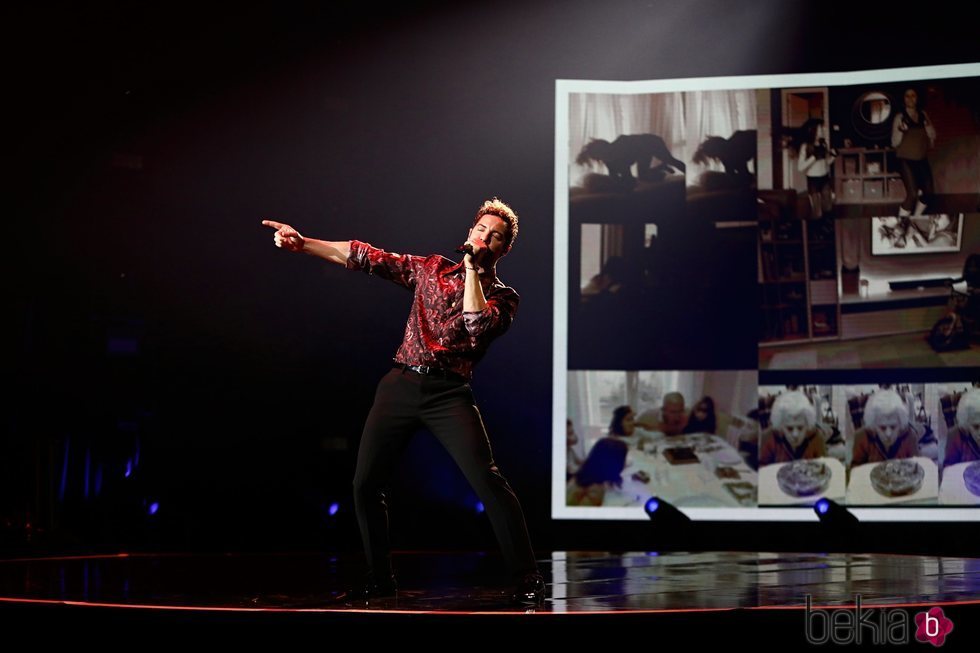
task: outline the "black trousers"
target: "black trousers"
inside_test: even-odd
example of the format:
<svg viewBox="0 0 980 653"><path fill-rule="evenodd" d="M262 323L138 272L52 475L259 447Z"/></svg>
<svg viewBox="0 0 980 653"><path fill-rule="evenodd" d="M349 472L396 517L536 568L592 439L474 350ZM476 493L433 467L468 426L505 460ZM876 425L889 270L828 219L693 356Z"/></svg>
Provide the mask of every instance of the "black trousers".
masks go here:
<svg viewBox="0 0 980 653"><path fill-rule="evenodd" d="M510 572L518 576L537 570L521 506L515 494L494 463L489 441L469 383L461 379L450 379L394 368L378 384L374 402L366 421L359 448L354 483L355 508L370 572L381 579L392 573L385 494L391 478L412 435L423 426L432 432L452 456L484 505Z"/></svg>
<svg viewBox="0 0 980 653"><path fill-rule="evenodd" d="M823 214L831 211L833 207L833 198L831 184L829 175L817 177L807 177L807 185L808 193L811 205L811 214L813 218L820 218Z"/></svg>
<svg viewBox="0 0 980 653"><path fill-rule="evenodd" d="M906 197L900 207L910 212L915 208L917 201L921 200L924 205L931 205L934 193L933 178L930 165L927 159L917 160L898 158L899 172L906 190ZM918 197L921 190L922 196Z"/></svg>

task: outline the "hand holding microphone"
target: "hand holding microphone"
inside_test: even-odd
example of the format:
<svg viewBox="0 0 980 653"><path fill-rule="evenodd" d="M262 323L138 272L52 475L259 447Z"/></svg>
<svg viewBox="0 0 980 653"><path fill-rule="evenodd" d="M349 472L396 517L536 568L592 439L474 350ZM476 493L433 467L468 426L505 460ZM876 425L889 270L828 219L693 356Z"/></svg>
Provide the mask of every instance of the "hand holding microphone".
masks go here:
<svg viewBox="0 0 980 653"><path fill-rule="evenodd" d="M474 243L468 240L454 250L459 253L465 254L464 263L467 267L475 267L481 265L484 260L488 258L489 248L479 243Z"/></svg>

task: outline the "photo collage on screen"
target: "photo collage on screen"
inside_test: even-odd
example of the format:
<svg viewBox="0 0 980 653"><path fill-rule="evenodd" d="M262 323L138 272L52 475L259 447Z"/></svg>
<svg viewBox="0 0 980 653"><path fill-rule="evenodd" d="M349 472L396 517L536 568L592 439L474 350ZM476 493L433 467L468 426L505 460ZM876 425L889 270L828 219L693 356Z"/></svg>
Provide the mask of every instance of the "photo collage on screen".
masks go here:
<svg viewBox="0 0 980 653"><path fill-rule="evenodd" d="M555 216L568 248L556 289L568 311L556 310L556 360L565 385L556 390L556 406L563 406L564 435L555 427L553 516L645 518L641 509L652 496L682 508L766 512L769 507L810 507L820 497L860 507L980 506L980 116L979 69L943 76L916 75L879 82L868 72L854 84L795 85L791 76L772 77L743 89L697 90L696 79L684 90L657 92L658 85L590 89L587 82L571 82L559 96L560 137L568 148L556 163L568 201Z"/></svg>
<svg viewBox="0 0 980 653"><path fill-rule="evenodd" d="M849 506L961 506L980 505L980 382L963 380L954 382L759 386L760 451L759 458L759 502L760 506L811 505L816 498L825 497Z"/></svg>

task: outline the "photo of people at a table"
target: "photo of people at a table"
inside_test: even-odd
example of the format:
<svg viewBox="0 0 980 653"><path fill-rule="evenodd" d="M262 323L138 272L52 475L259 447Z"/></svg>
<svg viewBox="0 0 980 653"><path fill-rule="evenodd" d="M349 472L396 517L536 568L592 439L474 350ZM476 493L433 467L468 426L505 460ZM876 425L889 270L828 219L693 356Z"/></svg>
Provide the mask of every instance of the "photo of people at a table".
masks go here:
<svg viewBox="0 0 980 653"><path fill-rule="evenodd" d="M980 382L914 383L847 385L760 386L756 415L760 423L759 460L759 506L811 505L822 496L850 506L915 506L980 504Z"/></svg>
<svg viewBox="0 0 980 653"><path fill-rule="evenodd" d="M980 393L974 380L980 361L980 136L975 75L912 79L867 77L853 82L731 88L576 83L560 88L556 127L556 302L552 514L568 518L639 519L646 501L655 497L685 510L692 519L795 519L820 498L867 508L980 505Z"/></svg>
<svg viewBox="0 0 980 653"><path fill-rule="evenodd" d="M569 371L567 384L569 414L566 424L566 506L642 506L651 496L658 496L679 507L754 507L757 502L757 461L758 422L750 416L756 401L756 373L752 371Z"/></svg>

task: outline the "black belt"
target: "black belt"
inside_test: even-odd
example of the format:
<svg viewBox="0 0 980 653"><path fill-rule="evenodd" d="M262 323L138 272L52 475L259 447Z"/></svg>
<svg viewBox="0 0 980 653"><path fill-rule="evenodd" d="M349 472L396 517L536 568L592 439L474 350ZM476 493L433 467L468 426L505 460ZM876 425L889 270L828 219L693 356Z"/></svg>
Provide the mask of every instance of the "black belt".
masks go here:
<svg viewBox="0 0 980 653"><path fill-rule="evenodd" d="M422 375L431 376L435 376L448 379L466 381L465 377L455 372L439 368L428 366L410 365L396 362L395 367L400 369L412 371Z"/></svg>

